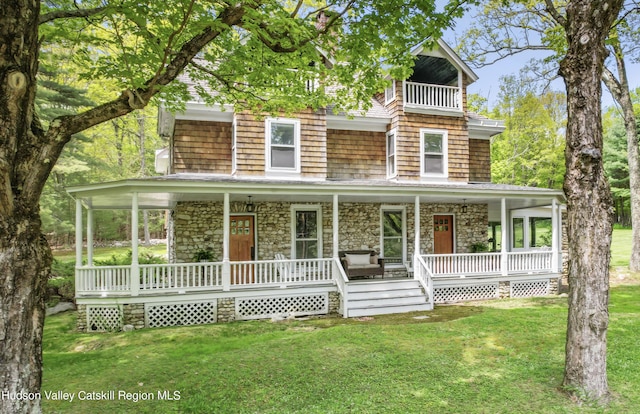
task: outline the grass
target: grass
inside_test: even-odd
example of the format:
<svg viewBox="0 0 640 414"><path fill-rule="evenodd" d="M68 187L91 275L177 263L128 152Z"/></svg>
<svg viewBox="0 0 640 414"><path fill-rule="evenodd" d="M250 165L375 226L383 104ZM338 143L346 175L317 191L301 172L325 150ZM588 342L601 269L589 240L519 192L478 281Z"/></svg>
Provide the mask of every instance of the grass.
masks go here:
<svg viewBox="0 0 640 414"><path fill-rule="evenodd" d="M612 273L608 341L608 381L615 398L609 407L577 406L561 392L567 312L566 298L554 297L479 302L460 306L439 306L432 312L381 316L362 320L331 317L279 322L259 321L144 330L104 334L75 332L75 312L47 317L44 334L43 409L45 413L344 413L634 413L640 406L640 350L637 333L640 329L640 276ZM615 229L612 247L615 267L628 264L628 254L617 251L630 244L630 231ZM45 392L67 391L76 397L72 402L47 399ZM114 400L87 400L112 390L116 393ZM152 400L141 399L151 394Z"/></svg>
<svg viewBox="0 0 640 414"><path fill-rule="evenodd" d="M109 259L114 255L124 255L127 251L131 250L131 247L99 247L94 249L93 254L94 260L105 260ZM75 262L75 250L65 249L67 250L54 250L53 254L56 259L63 262ZM146 253L144 252L152 253L157 256L166 257L166 245L154 245L148 247L140 246L139 249L140 253ZM84 258L86 261L86 248L83 252Z"/></svg>
<svg viewBox="0 0 640 414"><path fill-rule="evenodd" d="M613 230L611 248L611 266L629 266L629 263L631 254L632 234L632 230L627 228L617 228Z"/></svg>
<svg viewBox="0 0 640 414"><path fill-rule="evenodd" d="M45 326L43 391L65 391L77 395L73 403L43 399L44 412L85 413L137 412L141 413L429 413L569 413L634 412L640 405L640 350L636 333L640 328L640 285L623 285L612 288L609 337L609 383L616 396L610 408L576 407L559 389L563 373L566 299L557 297L481 302L464 306L442 306L429 313L392 315L362 320L329 317L276 323L259 321L189 327L154 329L112 334L82 334L74 332L76 314L70 313L49 317ZM112 401L78 401L79 392L103 392L116 391L116 399ZM119 390L137 397L149 392L156 399L136 402L118 397ZM158 391L180 396L180 400L158 400Z"/></svg>

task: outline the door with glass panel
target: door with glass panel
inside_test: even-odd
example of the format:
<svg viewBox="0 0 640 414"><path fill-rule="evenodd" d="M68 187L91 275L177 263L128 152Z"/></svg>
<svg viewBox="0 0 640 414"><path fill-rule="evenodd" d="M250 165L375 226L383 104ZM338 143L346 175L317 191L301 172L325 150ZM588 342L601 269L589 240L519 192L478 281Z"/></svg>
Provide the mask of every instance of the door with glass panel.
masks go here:
<svg viewBox="0 0 640 414"><path fill-rule="evenodd" d="M229 253L231 262L242 262L255 260L255 241L254 216L230 216L230 238ZM251 264L232 264L231 284L245 284L254 282L254 266Z"/></svg>

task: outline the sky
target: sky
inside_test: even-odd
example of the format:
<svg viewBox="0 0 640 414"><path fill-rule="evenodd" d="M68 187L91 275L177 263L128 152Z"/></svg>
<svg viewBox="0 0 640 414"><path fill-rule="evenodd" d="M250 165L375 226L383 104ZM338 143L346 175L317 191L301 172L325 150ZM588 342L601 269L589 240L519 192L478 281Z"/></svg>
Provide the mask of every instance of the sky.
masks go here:
<svg viewBox="0 0 640 414"><path fill-rule="evenodd" d="M535 52L525 52L512 57L506 58L497 63L481 68L475 68L471 65L474 72L478 75L479 79L468 87L468 93L475 93L487 98L491 109L495 105L498 95L501 76L510 75L518 75L520 69L526 65L531 59L536 57ZM443 40L451 47L455 49L457 45L457 39L469 26L473 18L473 11L469 11L465 16L460 19L456 20L455 28L446 30L443 35ZM630 87L632 90L640 86L640 63L632 63L627 60L627 73ZM613 99L603 84L603 108L615 105ZM551 84L552 89L557 90L564 91L564 83L560 77Z"/></svg>

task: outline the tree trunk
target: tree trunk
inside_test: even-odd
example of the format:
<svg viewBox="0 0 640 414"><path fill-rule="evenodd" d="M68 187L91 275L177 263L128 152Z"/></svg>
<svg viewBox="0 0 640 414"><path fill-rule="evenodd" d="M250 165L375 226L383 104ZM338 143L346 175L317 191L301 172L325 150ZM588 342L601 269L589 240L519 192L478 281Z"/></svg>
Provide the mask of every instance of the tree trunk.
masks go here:
<svg viewBox="0 0 640 414"><path fill-rule="evenodd" d="M609 270L613 209L613 202L608 183L605 177L602 158L603 142L601 112L601 81L606 50L604 44L610 28L621 7L621 0L607 2L584 0L572 0L567 4L566 15L561 21L565 28L568 44L567 53L560 66L560 73L566 84L568 119L567 127L566 168L564 188L567 198L567 222L569 249L569 308L567 334L565 370L563 384L566 390L580 400L593 400L606 403L609 397L606 369L606 336L608 324Z"/></svg>
<svg viewBox="0 0 640 414"><path fill-rule="evenodd" d="M605 68L603 75L603 81L620 107L622 111L627 140L627 148L630 189L630 209L632 232L632 245L630 261L630 270L634 272L640 272L640 161L636 120L630 92L622 47L617 36L610 36L610 42L617 67L618 79L612 72Z"/></svg>

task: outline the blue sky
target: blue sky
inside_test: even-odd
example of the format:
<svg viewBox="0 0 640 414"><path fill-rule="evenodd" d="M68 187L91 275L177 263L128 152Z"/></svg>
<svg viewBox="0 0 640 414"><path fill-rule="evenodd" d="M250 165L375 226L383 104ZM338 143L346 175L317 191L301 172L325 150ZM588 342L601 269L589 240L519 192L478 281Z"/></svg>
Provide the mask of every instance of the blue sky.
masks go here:
<svg viewBox="0 0 640 414"><path fill-rule="evenodd" d="M473 69L480 79L468 87L468 93L475 93L488 98L490 107L493 107L499 91L500 77L506 75L518 75L520 69L526 65L529 60L537 56L533 52L526 52L505 59L492 65L483 68ZM449 29L444 33L443 38L451 47L455 49L457 45L456 37L459 37L467 28L470 24L473 15L473 11L471 11L461 19L457 20L455 29ZM629 84L632 90L640 86L640 63L632 63L627 60L627 73L629 80ZM603 107L614 105L613 99L603 84ZM553 89L564 91L564 83L560 77L552 85Z"/></svg>

